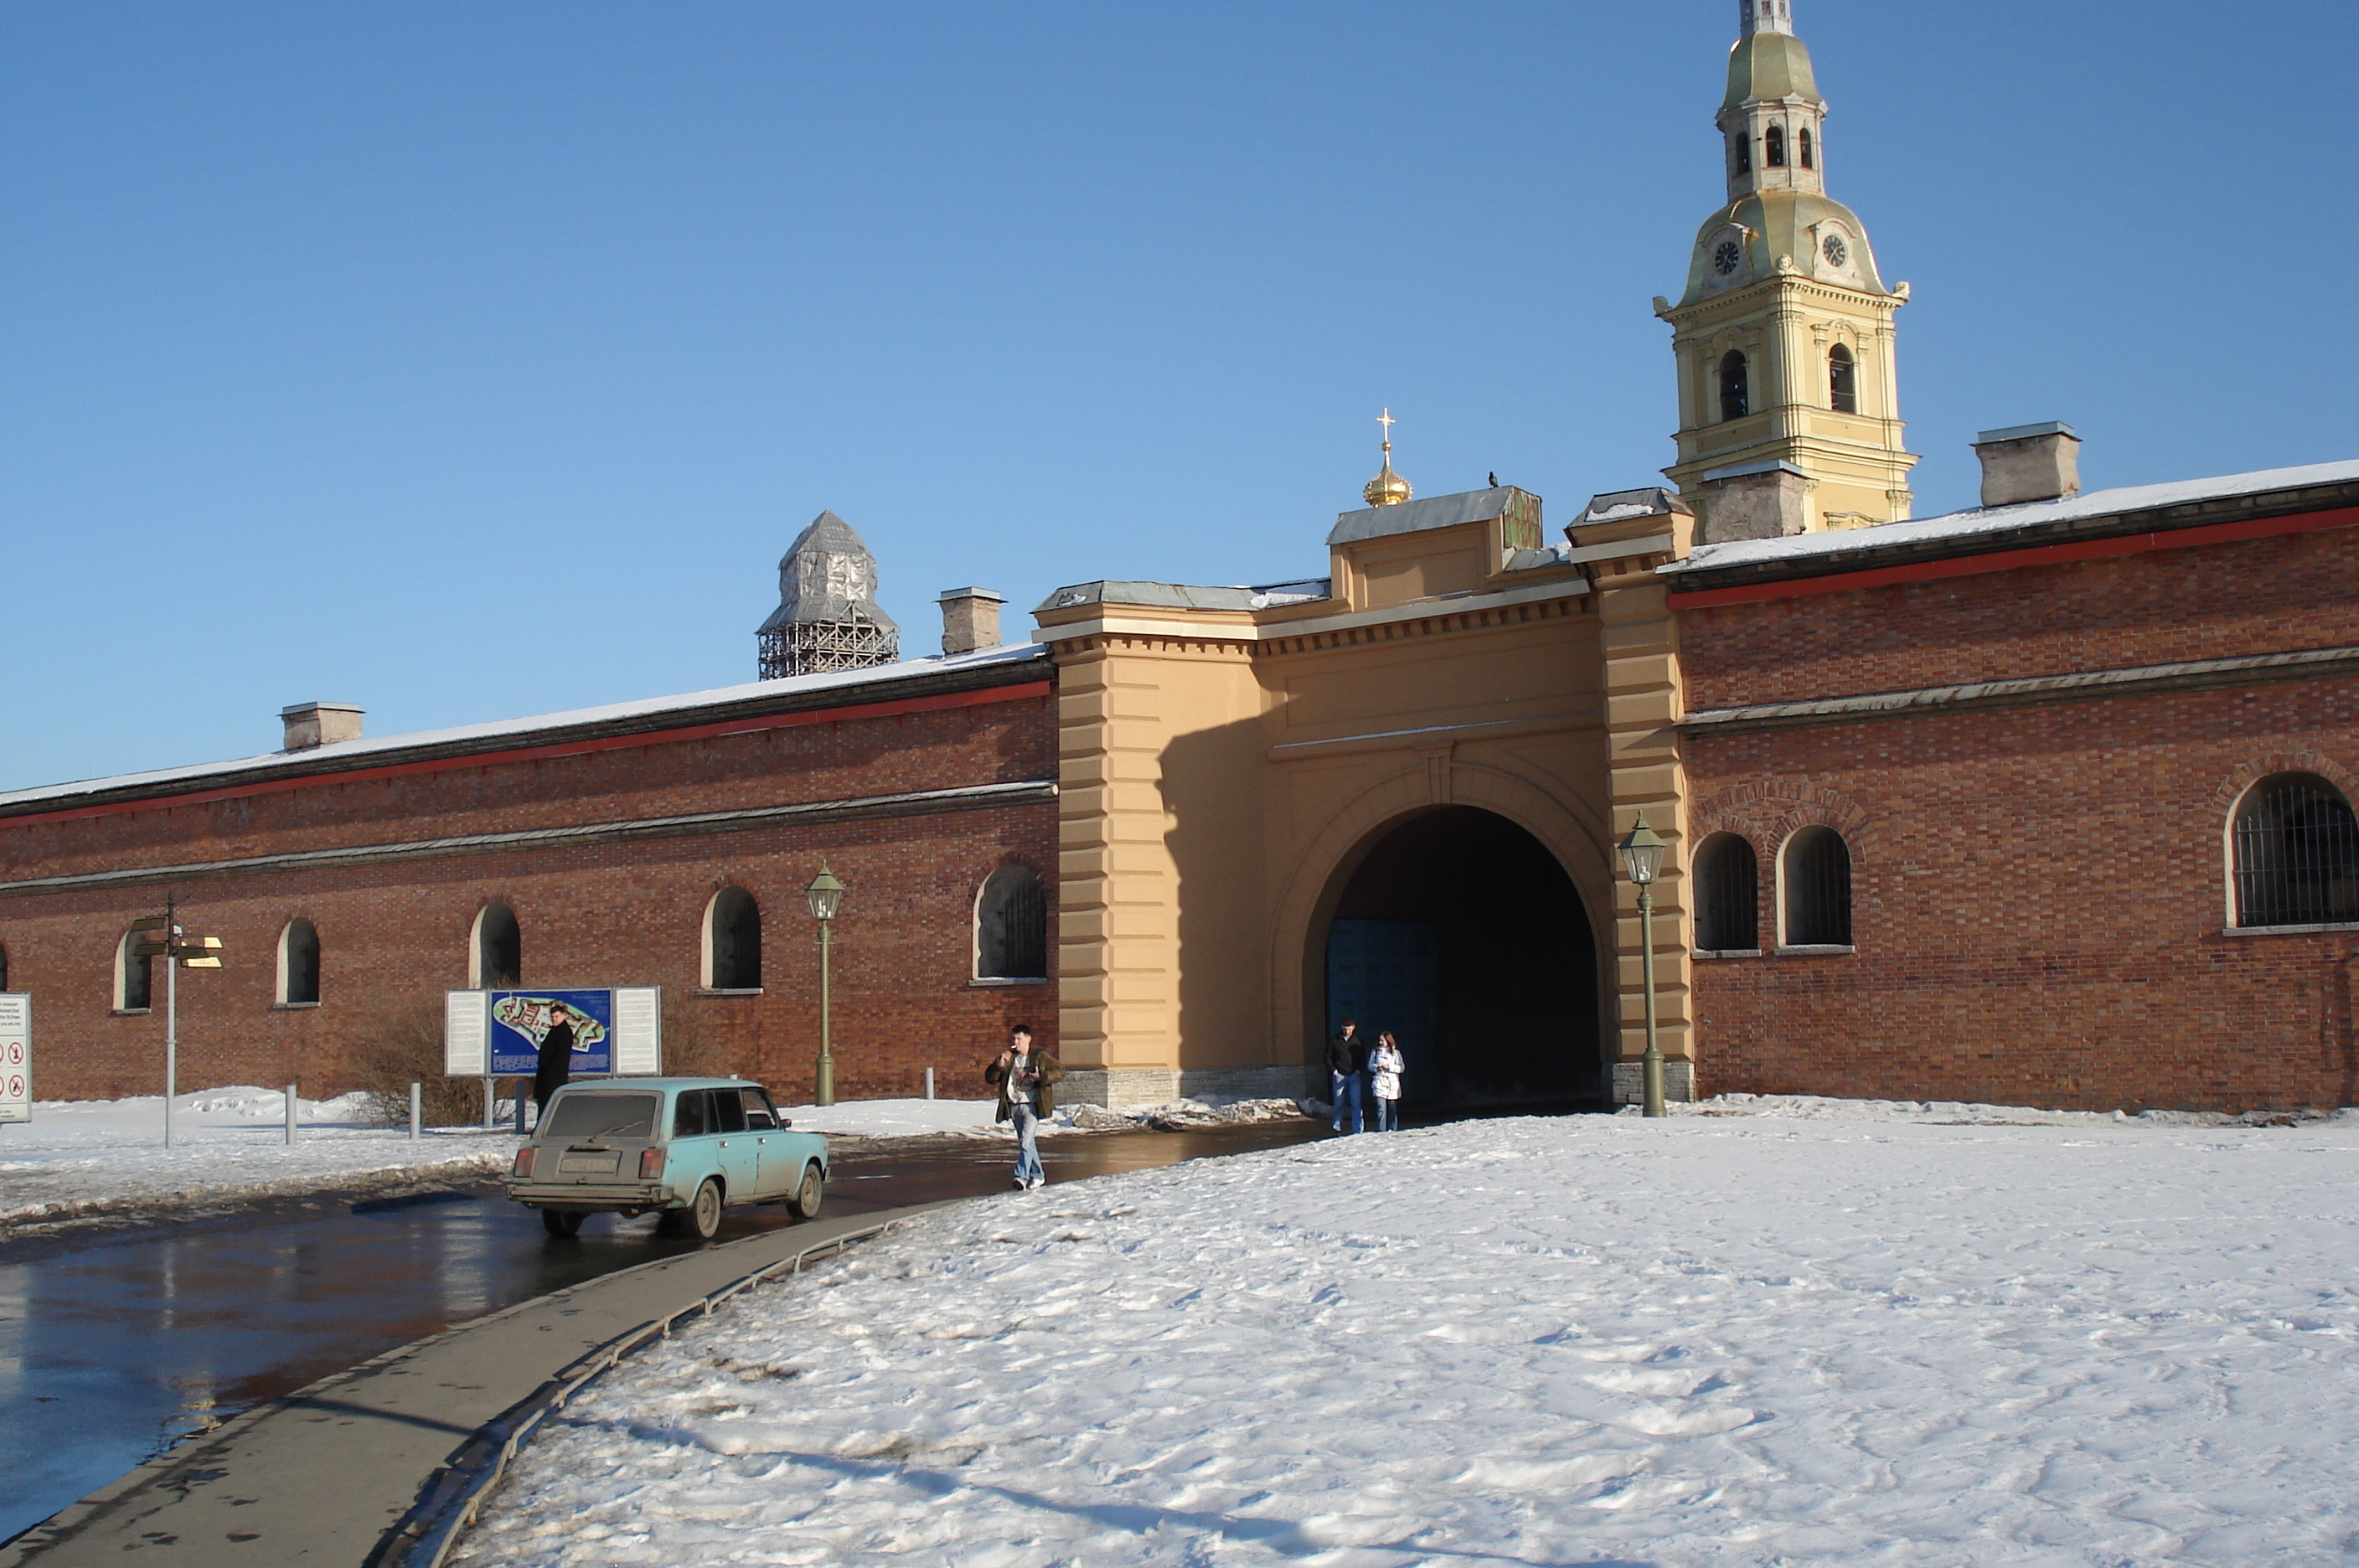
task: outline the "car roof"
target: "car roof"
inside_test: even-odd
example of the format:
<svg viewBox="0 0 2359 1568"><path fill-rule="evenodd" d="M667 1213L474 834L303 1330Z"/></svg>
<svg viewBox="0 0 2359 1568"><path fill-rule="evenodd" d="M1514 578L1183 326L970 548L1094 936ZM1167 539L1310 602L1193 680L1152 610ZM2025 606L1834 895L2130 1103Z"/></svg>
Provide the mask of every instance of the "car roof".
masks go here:
<svg viewBox="0 0 2359 1568"><path fill-rule="evenodd" d="M566 1090L616 1090L623 1089L661 1091L698 1088L764 1088L759 1083L741 1079L701 1077L619 1077L573 1080L564 1086Z"/></svg>

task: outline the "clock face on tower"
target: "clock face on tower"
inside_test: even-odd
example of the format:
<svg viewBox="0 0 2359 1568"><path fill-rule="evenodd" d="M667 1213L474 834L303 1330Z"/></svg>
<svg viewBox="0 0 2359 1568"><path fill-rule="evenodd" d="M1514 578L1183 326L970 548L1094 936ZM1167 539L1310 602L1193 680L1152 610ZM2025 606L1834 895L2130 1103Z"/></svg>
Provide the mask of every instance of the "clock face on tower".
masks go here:
<svg viewBox="0 0 2359 1568"><path fill-rule="evenodd" d="M1716 271L1723 277L1734 273L1741 262L1742 251L1735 240L1730 239L1722 241L1715 250L1713 256L1713 266Z"/></svg>
<svg viewBox="0 0 2359 1568"><path fill-rule="evenodd" d="M1822 251L1829 264L1840 267L1845 265L1848 257L1847 245L1840 234L1829 234L1823 241Z"/></svg>

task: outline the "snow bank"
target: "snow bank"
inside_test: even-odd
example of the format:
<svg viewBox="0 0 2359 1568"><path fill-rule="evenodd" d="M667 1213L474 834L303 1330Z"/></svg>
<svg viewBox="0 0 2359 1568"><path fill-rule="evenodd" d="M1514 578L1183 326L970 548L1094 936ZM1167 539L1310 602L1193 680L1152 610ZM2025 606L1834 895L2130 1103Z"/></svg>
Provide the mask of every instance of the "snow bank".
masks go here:
<svg viewBox="0 0 2359 1568"><path fill-rule="evenodd" d="M474 1129L429 1129L420 1140L369 1125L365 1097L355 1094L324 1101L298 1100L299 1141L284 1144L285 1094L279 1090L232 1085L174 1097L173 1148L163 1147L163 1097L137 1096L112 1101L37 1101L31 1123L0 1127L0 1225L51 1222L128 1210L245 1200L313 1190L355 1181L380 1182L404 1178L458 1180L505 1169L514 1147L513 1136Z"/></svg>
<svg viewBox="0 0 2359 1568"><path fill-rule="evenodd" d="M1516 1119L1328 1141L1000 1196L933 1214L834 1265L748 1294L572 1401L495 1495L457 1563L510 1565L663 1563L1251 1564L1308 1558L1341 1568L1461 1563L2108 1564L2342 1561L2359 1525L2359 1497L2339 1483L2359 1442L2359 1289L2352 1286L2359 1127L1940 1126L1916 1116Z"/></svg>
<svg viewBox="0 0 2359 1568"><path fill-rule="evenodd" d="M1926 1125L2047 1126L2080 1127L2132 1122L2149 1127L2283 1126L2303 1121L2359 1119L2354 1110L2226 1113L2150 1109L2139 1113L2059 1110L1973 1103L1851 1099L1805 1095L1732 1094L1696 1103L1666 1103L1669 1116L1748 1116L1920 1123ZM1641 1116L1642 1108L1631 1105L1616 1113L1624 1116Z"/></svg>

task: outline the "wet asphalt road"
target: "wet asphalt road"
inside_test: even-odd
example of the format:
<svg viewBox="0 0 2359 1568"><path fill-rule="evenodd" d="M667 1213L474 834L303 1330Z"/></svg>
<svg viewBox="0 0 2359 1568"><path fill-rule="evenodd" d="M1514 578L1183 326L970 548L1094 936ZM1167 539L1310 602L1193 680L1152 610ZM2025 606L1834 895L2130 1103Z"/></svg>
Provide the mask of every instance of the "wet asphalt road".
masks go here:
<svg viewBox="0 0 2359 1568"><path fill-rule="evenodd" d="M17 1533L125 1472L180 1436L380 1353L475 1317L620 1268L710 1244L653 1236L655 1219L592 1218L574 1242L550 1241L536 1217L487 1186L369 1203L292 1201L217 1218L0 1246L0 1399L12 1416L0 1429L0 1540ZM840 1214L1008 1190L1013 1149L996 1142L835 1160L825 1212ZM1052 1182L1309 1140L1325 1133L1316 1123L1290 1123L1174 1133L1126 1132L1043 1139L1042 1154ZM788 1225L783 1207L728 1210L719 1242Z"/></svg>

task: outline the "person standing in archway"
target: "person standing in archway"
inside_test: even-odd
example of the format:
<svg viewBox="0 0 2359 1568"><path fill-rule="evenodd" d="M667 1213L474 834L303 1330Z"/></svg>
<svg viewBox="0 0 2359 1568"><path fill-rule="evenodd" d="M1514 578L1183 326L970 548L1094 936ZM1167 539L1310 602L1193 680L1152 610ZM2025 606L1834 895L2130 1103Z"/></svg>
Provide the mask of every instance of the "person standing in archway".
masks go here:
<svg viewBox="0 0 2359 1568"><path fill-rule="evenodd" d="M1380 1032L1377 1044L1370 1058L1369 1070L1376 1116L1377 1131L1384 1132L1397 1130L1397 1105L1401 1093L1401 1075L1405 1068L1404 1057L1394 1034L1389 1030Z"/></svg>
<svg viewBox="0 0 2359 1568"><path fill-rule="evenodd" d="M1345 1104L1349 1103L1353 1134L1365 1131L1362 1091L1367 1059L1367 1046L1358 1036L1356 1020L1348 1017L1341 1022L1339 1032L1328 1041L1325 1056L1332 1081L1331 1131L1341 1134Z"/></svg>
<svg viewBox="0 0 2359 1568"><path fill-rule="evenodd" d="M567 1011L554 1007L548 1011L549 1025L538 1044L533 1092L537 1116L545 1112L549 1098L570 1081L571 1059L577 1036Z"/></svg>

